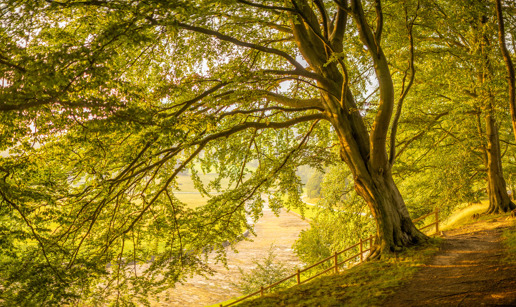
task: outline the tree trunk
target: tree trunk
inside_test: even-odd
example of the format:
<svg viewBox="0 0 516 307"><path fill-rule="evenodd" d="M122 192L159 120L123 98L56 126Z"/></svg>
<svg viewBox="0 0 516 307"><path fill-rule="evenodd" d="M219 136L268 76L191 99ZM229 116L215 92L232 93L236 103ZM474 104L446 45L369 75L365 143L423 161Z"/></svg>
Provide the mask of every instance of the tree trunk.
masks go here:
<svg viewBox="0 0 516 307"><path fill-rule="evenodd" d="M403 199L393 180L390 169L387 169L382 173L374 175L370 173L366 175L360 173L355 183L355 188L358 194L362 196L366 201L376 221L377 227L377 236L379 240L376 245L376 249L373 254L389 252L400 251L403 247L417 244L427 240L427 237L416 228L411 219Z"/></svg>
<svg viewBox="0 0 516 307"><path fill-rule="evenodd" d="M514 67L509 51L506 45L505 37L504 20L503 16L501 0L496 0L496 8L498 23L498 28L499 44L502 55L504 59L507 72L507 77L509 96L509 103L511 115L514 136L516 140L516 79Z"/></svg>
<svg viewBox="0 0 516 307"><path fill-rule="evenodd" d="M378 238L373 249L371 256L378 257L385 253L397 251L405 247L424 241L428 238L414 226L404 202L393 180L386 145L387 136L394 105L394 88L388 62L381 46L381 30L383 23L383 17L380 1L376 5L377 27L374 33L369 25L363 9L361 1L357 0L347 1L341 3L335 24L338 26L330 36L325 29L321 29L318 17L307 0L297 0L292 2L297 16L291 20L292 30L296 42L302 55L313 71L320 75L317 81L325 113L334 128L339 140L341 158L350 168L354 176L355 188L358 193L367 203L376 221ZM379 85L379 102L373 125L368 130L350 89L346 65L339 55L333 58L331 54L343 52L343 41L348 13L353 19L361 40L368 50Z"/></svg>
<svg viewBox="0 0 516 307"><path fill-rule="evenodd" d="M510 211L516 208L515 204L511 200L508 194L505 180L503 175L503 171L501 161L501 152L499 142L498 128L497 127L496 122L492 114L492 108L489 109L485 118L486 124L486 129L488 144L486 151L487 153L488 179L488 185L489 207L486 213L491 214L501 213Z"/></svg>
<svg viewBox="0 0 516 307"><path fill-rule="evenodd" d="M361 135L356 132L362 130L349 128L349 122L339 121L343 116L336 116L331 121L339 138L341 150L340 154L342 159L350 168L354 176L355 190L366 202L376 222L377 230L377 240L370 257L377 258L383 254L398 251L405 247L418 244L425 241L429 238L418 230L413 223L402 197L393 179L389 162L385 156L383 165L371 160L368 145L360 148L358 140L365 138L367 139L367 135Z"/></svg>

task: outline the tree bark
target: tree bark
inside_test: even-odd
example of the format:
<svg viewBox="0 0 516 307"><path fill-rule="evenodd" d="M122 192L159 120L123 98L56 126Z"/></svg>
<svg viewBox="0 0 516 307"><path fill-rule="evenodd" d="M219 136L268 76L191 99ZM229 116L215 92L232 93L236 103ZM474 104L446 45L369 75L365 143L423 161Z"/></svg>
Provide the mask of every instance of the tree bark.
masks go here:
<svg viewBox="0 0 516 307"><path fill-rule="evenodd" d="M516 208L515 204L511 200L507 192L507 188L503 173L501 158L501 154L498 129L493 114L492 108L489 108L485 118L486 126L487 142L488 142L486 150L487 155L488 177L488 186L489 206L486 212L488 214L504 213L512 210Z"/></svg>
<svg viewBox="0 0 516 307"><path fill-rule="evenodd" d="M416 228L411 219L403 199L393 179L389 163L386 159L384 164L378 168L375 167L376 163L372 163L368 155L363 156L357 148L353 148L354 144L348 140L345 132L346 126L341 123L332 123L337 131L341 147L341 157L351 169L354 177L355 189L360 196L365 200L376 222L377 230L377 240L370 257L375 258L380 256L386 253L398 251L405 247L418 244L427 240L427 236L422 233Z"/></svg>
<svg viewBox="0 0 516 307"><path fill-rule="evenodd" d="M379 100L378 109L372 127L369 132L348 85L346 64L342 60L330 61L331 52L342 51L342 37L335 37L331 40L326 39L318 24L316 15L306 0L297 0L292 2L297 14L292 20L292 31L299 50L312 70L321 76L317 81L324 112L334 128L339 140L341 158L350 168L353 173L356 191L367 203L377 223L377 239L371 257L379 257L385 253L397 251L404 247L424 242L428 238L416 228L411 219L402 197L393 180L386 145L389 125L393 112L395 91L387 60L380 44L382 16L380 1L377 2L376 10L378 18L376 33L373 32L366 20L361 1L353 0L340 2L340 18L344 18L345 14L351 14L355 23L362 42L369 51L379 85ZM343 34L344 30L335 29L335 33ZM322 3L318 9L324 10Z"/></svg>

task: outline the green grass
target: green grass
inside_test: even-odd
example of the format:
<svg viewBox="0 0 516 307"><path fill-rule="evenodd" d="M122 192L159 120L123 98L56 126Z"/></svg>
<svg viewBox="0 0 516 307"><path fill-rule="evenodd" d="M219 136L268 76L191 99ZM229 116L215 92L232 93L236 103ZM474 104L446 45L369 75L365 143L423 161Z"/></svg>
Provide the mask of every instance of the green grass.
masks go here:
<svg viewBox="0 0 516 307"><path fill-rule="evenodd" d="M291 288L267 295L263 297L243 302L237 306L346 306L369 306L380 305L385 298L394 293L394 289L410 279L415 272L430 259L433 254L438 251L438 247L441 241L440 239L432 239L429 243L423 246L406 250L396 256L386 257L382 260L367 262L344 271L339 274L334 274L318 278L306 284L298 285Z"/></svg>
<svg viewBox="0 0 516 307"><path fill-rule="evenodd" d="M193 208L199 207L204 205L208 202L208 198L202 196L195 187L190 175L181 175L177 177L178 186L180 190L179 193L174 194L179 200L188 205L188 207ZM200 173L199 176L203 183L206 184L216 179L218 175L213 173L204 174ZM224 178L221 182L222 187L227 187L229 184L229 180Z"/></svg>
<svg viewBox="0 0 516 307"><path fill-rule="evenodd" d="M507 255L505 259L506 262L512 264L516 264L516 219L512 224L513 227L504 230L502 237L503 237L503 243L506 247Z"/></svg>
<svg viewBox="0 0 516 307"><path fill-rule="evenodd" d="M220 303L221 302L215 304L204 306L207 307L218 307L221 305L219 304L223 304L223 306L224 306L237 300L241 297L245 296L243 294L242 296L233 298L229 300L225 301L221 303ZM237 306L238 304L237 305L233 305L233 306Z"/></svg>
<svg viewBox="0 0 516 307"><path fill-rule="evenodd" d="M455 212L439 225L440 230L448 230L462 226L475 221L472 218L473 214L480 214L486 211L488 207L488 201L486 200L479 204L474 204L458 210Z"/></svg>
<svg viewBox="0 0 516 307"><path fill-rule="evenodd" d="M307 220L311 220L315 218L319 209L319 208L316 207L311 205L306 205L304 209L302 210L299 208L291 208L287 210L295 213L301 216L305 219ZM312 199L305 196L304 196L302 200L310 203L317 204L317 203L319 199Z"/></svg>
<svg viewBox="0 0 516 307"><path fill-rule="evenodd" d="M303 218L307 220L311 220L315 218L317 214L317 208L312 206L308 206L302 211L298 208L290 208L289 211L293 212L303 217Z"/></svg>

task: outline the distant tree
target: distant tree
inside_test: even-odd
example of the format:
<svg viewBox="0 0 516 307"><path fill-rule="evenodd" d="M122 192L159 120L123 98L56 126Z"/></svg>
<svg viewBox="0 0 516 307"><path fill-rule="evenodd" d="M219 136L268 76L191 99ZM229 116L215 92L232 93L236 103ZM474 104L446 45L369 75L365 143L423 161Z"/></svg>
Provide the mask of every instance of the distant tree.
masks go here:
<svg viewBox="0 0 516 307"><path fill-rule="evenodd" d="M319 171L315 171L309 179L306 185L307 195L310 198L317 198L321 196L321 185L324 175L325 174Z"/></svg>
<svg viewBox="0 0 516 307"><path fill-rule="evenodd" d="M508 92L509 96L508 98L511 115L513 131L514 136L516 141L516 82L515 69L511 54L507 45L506 41L507 37L505 29L505 19L503 13L504 11L501 0L496 0L496 17L498 24L498 39L499 45L506 67L507 74ZM516 8L512 6L513 13L516 9ZM512 38L514 43L514 35ZM516 52L514 49L512 53Z"/></svg>
<svg viewBox="0 0 516 307"><path fill-rule="evenodd" d="M508 210L514 206L507 195L502 156L512 150L508 143L506 125L509 119L509 109L504 101L506 94L502 63L494 43L496 39L494 4L488 1L466 1L460 2L436 1L421 10L422 23L415 35L419 37L418 54L420 58L418 72L420 82L407 101L407 105L404 109L402 128L398 150L402 155L393 172L401 178L400 186L411 208L423 212L431 203L442 208L445 213L450 212L455 204L476 201L488 192L490 200L490 208L488 212ZM424 99L433 103L421 105Z"/></svg>

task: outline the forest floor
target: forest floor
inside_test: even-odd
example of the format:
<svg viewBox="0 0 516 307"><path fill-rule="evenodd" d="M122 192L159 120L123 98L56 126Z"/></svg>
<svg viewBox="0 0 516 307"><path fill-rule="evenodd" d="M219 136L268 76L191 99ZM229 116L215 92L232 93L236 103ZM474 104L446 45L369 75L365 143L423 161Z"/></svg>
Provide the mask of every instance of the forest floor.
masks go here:
<svg viewBox="0 0 516 307"><path fill-rule="evenodd" d="M514 220L506 216L472 223L444 233L444 240L440 248L430 262L419 269L412 279L400 287L380 305L384 306L516 306L516 255L507 253L506 248L502 242L502 234L506 231L516 232Z"/></svg>

